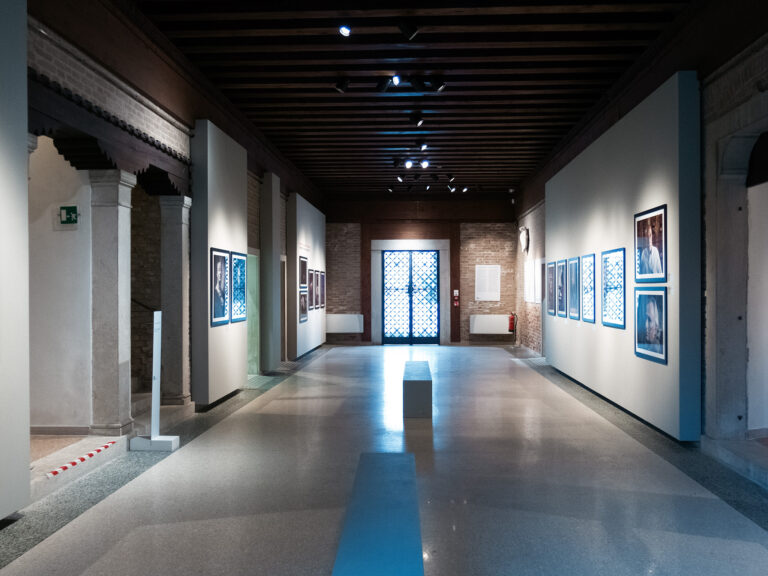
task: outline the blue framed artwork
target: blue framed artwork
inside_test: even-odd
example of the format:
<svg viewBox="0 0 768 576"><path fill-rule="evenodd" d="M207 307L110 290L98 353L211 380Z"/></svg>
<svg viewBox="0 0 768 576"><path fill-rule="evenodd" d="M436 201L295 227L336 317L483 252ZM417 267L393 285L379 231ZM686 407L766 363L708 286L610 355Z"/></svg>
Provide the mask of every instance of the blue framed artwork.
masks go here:
<svg viewBox="0 0 768 576"><path fill-rule="evenodd" d="M557 311L557 316L566 317L567 313L566 309L567 307L567 296L566 273L566 260L557 261L556 268Z"/></svg>
<svg viewBox="0 0 768 576"><path fill-rule="evenodd" d="M231 322L241 322L247 320L247 275L246 271L247 265L247 255L235 252L231 252L231 282L232 286L231 297Z"/></svg>
<svg viewBox="0 0 768 576"><path fill-rule="evenodd" d="M555 262L551 262L547 264L547 291L546 295L547 303L547 314L554 316L556 307L555 300Z"/></svg>
<svg viewBox="0 0 768 576"><path fill-rule="evenodd" d="M595 323L595 254L591 254L581 257L581 270L582 320L591 323Z"/></svg>
<svg viewBox="0 0 768 576"><path fill-rule="evenodd" d="M211 248L210 269L211 285L210 295L211 301L211 326L217 326L229 323L230 319L229 292L230 252Z"/></svg>
<svg viewBox="0 0 768 576"><path fill-rule="evenodd" d="M666 204L634 215L635 242L634 248L635 278L637 283L652 282L665 282L667 277L667 266L668 260L666 222Z"/></svg>
<svg viewBox="0 0 768 576"><path fill-rule="evenodd" d="M602 252L601 263L602 292L601 307L602 325L625 329L625 248L620 248Z"/></svg>
<svg viewBox="0 0 768 576"><path fill-rule="evenodd" d="M635 354L639 357L663 364L667 364L667 287L635 287Z"/></svg>
<svg viewBox="0 0 768 576"><path fill-rule="evenodd" d="M578 257L568 259L568 314L571 319L580 320L580 283L579 275L580 259Z"/></svg>

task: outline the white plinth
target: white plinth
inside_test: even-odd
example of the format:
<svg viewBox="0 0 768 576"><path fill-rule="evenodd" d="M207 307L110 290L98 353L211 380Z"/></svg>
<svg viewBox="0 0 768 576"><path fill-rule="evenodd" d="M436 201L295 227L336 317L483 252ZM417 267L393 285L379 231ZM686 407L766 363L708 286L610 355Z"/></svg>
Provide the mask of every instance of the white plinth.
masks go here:
<svg viewBox="0 0 768 576"><path fill-rule="evenodd" d="M403 380L403 418L431 418L432 414L432 380L428 362L424 361L406 361Z"/></svg>
<svg viewBox="0 0 768 576"><path fill-rule="evenodd" d="M138 436L131 439L130 444L130 450L135 451L163 451L172 452L179 448L179 436L158 436L153 438L146 436Z"/></svg>

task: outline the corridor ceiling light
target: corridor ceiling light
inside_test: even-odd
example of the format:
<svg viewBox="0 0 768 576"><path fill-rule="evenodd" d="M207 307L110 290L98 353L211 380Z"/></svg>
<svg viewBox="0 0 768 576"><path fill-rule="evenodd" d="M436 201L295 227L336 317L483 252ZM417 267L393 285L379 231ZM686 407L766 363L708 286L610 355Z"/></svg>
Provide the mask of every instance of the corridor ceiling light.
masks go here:
<svg viewBox="0 0 768 576"><path fill-rule="evenodd" d="M423 124L423 119L420 114L416 113L411 116L411 122L415 124L418 128L419 127Z"/></svg>
<svg viewBox="0 0 768 576"><path fill-rule="evenodd" d="M412 168L413 164L412 160L409 159L405 161L405 168L408 169Z"/></svg>
<svg viewBox="0 0 768 576"><path fill-rule="evenodd" d="M340 93L345 93L349 86L349 80L345 78L338 81L335 86L336 91Z"/></svg>
<svg viewBox="0 0 768 576"><path fill-rule="evenodd" d="M411 23L405 22L398 23L398 27L403 34L409 41L415 38L419 31L418 27Z"/></svg>
<svg viewBox="0 0 768 576"><path fill-rule="evenodd" d="M343 25L339 27L339 32L342 36L347 37L349 37L351 33L351 29L347 26Z"/></svg>
<svg viewBox="0 0 768 576"><path fill-rule="evenodd" d="M398 175L397 178L398 181L402 183L404 181L405 177L404 175Z"/></svg>
<svg viewBox="0 0 768 576"><path fill-rule="evenodd" d="M425 160L422 160L420 164L421 164L422 169L425 169L429 167L429 162L427 159L423 159Z"/></svg>
<svg viewBox="0 0 768 576"><path fill-rule="evenodd" d="M449 182L453 182L455 180L455 176L451 174L448 174L448 176Z"/></svg>
<svg viewBox="0 0 768 576"><path fill-rule="evenodd" d="M394 75L391 79L393 85L397 87L400 83L400 78L398 75Z"/></svg>

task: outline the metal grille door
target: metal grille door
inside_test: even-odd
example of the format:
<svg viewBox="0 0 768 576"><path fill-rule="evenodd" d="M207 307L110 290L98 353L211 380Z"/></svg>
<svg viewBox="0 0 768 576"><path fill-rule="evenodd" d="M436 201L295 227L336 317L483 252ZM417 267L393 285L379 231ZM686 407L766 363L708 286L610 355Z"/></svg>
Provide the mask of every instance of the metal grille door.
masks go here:
<svg viewBox="0 0 768 576"><path fill-rule="evenodd" d="M383 343L439 343L439 268L438 251L383 251L383 305L384 309L383 336Z"/></svg>

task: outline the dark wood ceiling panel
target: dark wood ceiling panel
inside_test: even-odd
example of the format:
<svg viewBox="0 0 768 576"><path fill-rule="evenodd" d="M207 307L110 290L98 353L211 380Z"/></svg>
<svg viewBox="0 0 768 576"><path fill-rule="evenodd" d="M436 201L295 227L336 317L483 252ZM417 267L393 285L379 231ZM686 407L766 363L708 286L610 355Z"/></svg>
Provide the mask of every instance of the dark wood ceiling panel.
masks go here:
<svg viewBox="0 0 768 576"><path fill-rule="evenodd" d="M137 6L249 119L329 197L410 195L453 198L467 186L469 195L505 195L534 170L655 40L678 18L691 2L622 0L584 1L413 0L388 2L385 8L366 2L293 0L269 2L186 0L137 0ZM429 168L403 166L406 160L429 160ZM338 34L342 23L353 30L348 38ZM398 87L388 81L395 74L402 79Z"/></svg>

